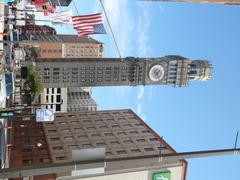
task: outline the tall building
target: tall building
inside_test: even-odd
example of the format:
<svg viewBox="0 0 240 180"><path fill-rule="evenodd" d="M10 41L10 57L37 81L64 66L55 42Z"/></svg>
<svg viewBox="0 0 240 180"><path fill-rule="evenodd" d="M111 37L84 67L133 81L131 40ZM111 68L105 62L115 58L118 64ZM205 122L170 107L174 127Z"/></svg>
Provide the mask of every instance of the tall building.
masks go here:
<svg viewBox="0 0 240 180"><path fill-rule="evenodd" d="M42 35L44 34L37 35L23 34L21 37L21 42L19 42L20 46L32 46L38 49L39 53L38 56L41 58L94 58L103 57L104 53L104 44L92 38L88 37L81 37L81 38L76 35L66 35L48 34Z"/></svg>
<svg viewBox="0 0 240 180"><path fill-rule="evenodd" d="M91 97L92 92L91 88L73 87L72 88L68 88L68 101L67 112L75 112L92 111L96 111L97 109L97 104L95 100Z"/></svg>
<svg viewBox="0 0 240 180"><path fill-rule="evenodd" d="M204 3L214 3L228 5L240 5L240 0L138 0L141 1L153 1L158 2L156 1L167 2L189 2Z"/></svg>
<svg viewBox="0 0 240 180"><path fill-rule="evenodd" d="M17 167L28 168L40 165L47 167L52 164L66 163L74 161L73 151L87 151L90 155L92 150L98 151L104 149L105 169L104 174L113 173L137 171L146 171L148 175L152 177L157 172L166 172L171 175L173 180L184 180L186 176L186 172L187 164L185 160L175 160L163 161L159 160L159 156L175 153L175 150L171 147L130 109L120 110L98 111L91 112L61 113L56 114L54 122L36 123L34 119L23 120L20 118L13 120L13 130L17 132L13 134L14 143L13 146L14 150L11 155L12 159L11 167ZM57 176L70 175L69 171L62 174L57 173ZM147 175L144 179L150 179ZM38 147L39 143L43 144Z"/></svg>
<svg viewBox="0 0 240 180"><path fill-rule="evenodd" d="M75 88L44 88L44 92L42 93L40 99L42 100L38 103L44 104L46 109L52 109L56 112L75 112L92 111L96 111L97 109L97 104L93 98L91 96L92 93L91 88L73 87Z"/></svg>
<svg viewBox="0 0 240 180"><path fill-rule="evenodd" d="M211 64L207 61L199 60L193 61L180 56L171 56L173 55L160 58L136 58L132 57L122 58L79 58L57 59L35 59L36 67L42 76L44 85L46 87L83 87L106 86L119 86L130 85L134 86L139 85L170 85L174 87L183 87L187 86L190 80L206 81L212 76L212 69Z"/></svg>
<svg viewBox="0 0 240 180"><path fill-rule="evenodd" d="M23 34L39 35L50 34L56 34L56 30L52 27L45 25L29 25L31 24L28 25L19 27L20 33Z"/></svg>

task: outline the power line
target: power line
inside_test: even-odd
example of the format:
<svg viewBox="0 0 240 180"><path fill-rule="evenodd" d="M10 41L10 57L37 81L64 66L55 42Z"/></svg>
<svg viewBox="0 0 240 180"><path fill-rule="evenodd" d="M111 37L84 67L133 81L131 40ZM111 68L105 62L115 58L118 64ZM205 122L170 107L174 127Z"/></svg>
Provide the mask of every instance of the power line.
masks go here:
<svg viewBox="0 0 240 180"><path fill-rule="evenodd" d="M113 30L111 26L110 21L107 14L106 10L102 1L103 0L99 0L101 5L107 21L107 23L111 32L112 37L114 42L117 49L118 54L120 58L122 57L120 51L120 49L117 43Z"/></svg>

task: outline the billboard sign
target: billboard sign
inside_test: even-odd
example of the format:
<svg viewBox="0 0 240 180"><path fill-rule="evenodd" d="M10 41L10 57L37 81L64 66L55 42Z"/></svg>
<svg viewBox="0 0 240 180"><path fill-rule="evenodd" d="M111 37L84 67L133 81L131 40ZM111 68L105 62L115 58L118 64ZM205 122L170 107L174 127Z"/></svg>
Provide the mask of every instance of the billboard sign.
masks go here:
<svg viewBox="0 0 240 180"><path fill-rule="evenodd" d="M168 172L157 172L153 173L153 175L152 180L171 180L171 172L167 171Z"/></svg>
<svg viewBox="0 0 240 180"><path fill-rule="evenodd" d="M52 109L37 109L36 112L36 121L39 122L46 122L53 121L54 119L54 110Z"/></svg>

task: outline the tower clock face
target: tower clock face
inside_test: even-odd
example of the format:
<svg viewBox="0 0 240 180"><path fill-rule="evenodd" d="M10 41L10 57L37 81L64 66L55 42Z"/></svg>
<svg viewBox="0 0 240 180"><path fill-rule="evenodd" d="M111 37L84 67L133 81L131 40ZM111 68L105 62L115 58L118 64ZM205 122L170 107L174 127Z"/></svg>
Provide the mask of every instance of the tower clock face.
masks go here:
<svg viewBox="0 0 240 180"><path fill-rule="evenodd" d="M157 64L157 65L152 66L149 71L149 76L150 80L154 81L155 82L159 81L163 78L164 74L164 69L162 65Z"/></svg>

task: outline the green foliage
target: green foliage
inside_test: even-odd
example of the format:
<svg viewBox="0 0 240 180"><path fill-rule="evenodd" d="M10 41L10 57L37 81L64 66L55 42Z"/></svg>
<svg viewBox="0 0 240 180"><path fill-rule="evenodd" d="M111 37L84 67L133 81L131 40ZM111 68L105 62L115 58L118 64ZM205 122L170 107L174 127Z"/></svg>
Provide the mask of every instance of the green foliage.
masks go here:
<svg viewBox="0 0 240 180"><path fill-rule="evenodd" d="M21 0L14 0L13 3L14 5L18 5L16 4L20 3Z"/></svg>
<svg viewBox="0 0 240 180"><path fill-rule="evenodd" d="M27 70L27 78L24 80L23 89L25 96L24 94L24 99L27 104L32 104L30 103L34 100L35 96L40 95L41 91L42 93L43 88L41 80L41 77L32 64L28 63L30 64L26 64Z"/></svg>

